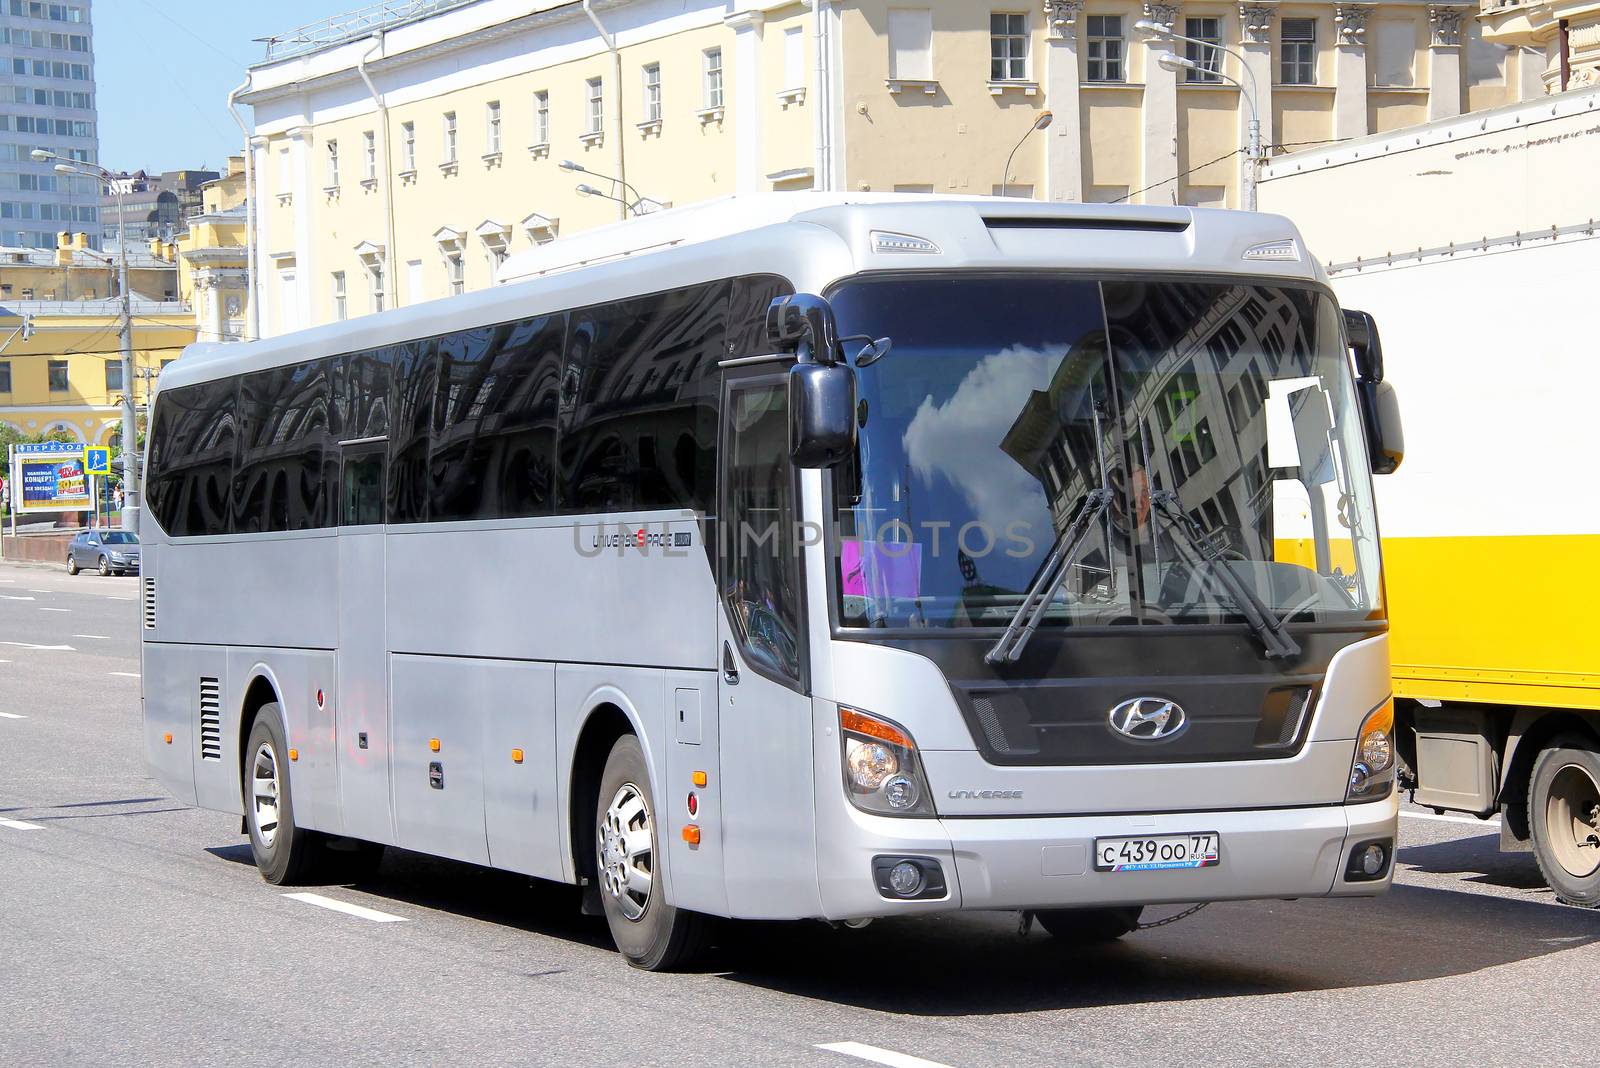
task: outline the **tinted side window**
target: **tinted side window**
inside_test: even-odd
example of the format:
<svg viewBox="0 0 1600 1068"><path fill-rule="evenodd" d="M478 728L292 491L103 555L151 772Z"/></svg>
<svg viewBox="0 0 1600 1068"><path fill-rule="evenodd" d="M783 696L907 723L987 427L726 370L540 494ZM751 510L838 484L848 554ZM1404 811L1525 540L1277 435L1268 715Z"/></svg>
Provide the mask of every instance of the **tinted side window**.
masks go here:
<svg viewBox="0 0 1600 1068"><path fill-rule="evenodd" d="M425 522L428 518L428 458L432 415L437 389L437 338L394 347L393 382L391 408L390 458L387 476L386 507L389 523Z"/></svg>
<svg viewBox="0 0 1600 1068"><path fill-rule="evenodd" d="M454 335L441 343L439 358L440 387L432 441L430 519L436 521L508 518L548 515L554 511L553 488L557 405L566 316L557 314Z"/></svg>
<svg viewBox="0 0 1600 1068"><path fill-rule="evenodd" d="M148 503L163 528L174 537L231 533L232 470L235 441L235 396L237 380L232 378L160 392L152 434Z"/></svg>
<svg viewBox="0 0 1600 1068"><path fill-rule="evenodd" d="M239 532L302 530L330 525L330 516L324 465L325 453L329 448L329 392L326 360L248 374L241 378L239 394L239 451L233 487L234 528Z"/></svg>
<svg viewBox="0 0 1600 1068"><path fill-rule="evenodd" d="M769 354L773 350L766 340L765 327L767 310L773 300L779 297L793 294L795 288L784 278L768 275L755 275L735 279L732 284L732 295L726 351L727 358Z"/></svg>
<svg viewBox="0 0 1600 1068"><path fill-rule="evenodd" d="M725 351L731 282L719 282L572 312L561 396L560 509L567 513L683 508L714 512L714 450L717 419L717 366Z"/></svg>
<svg viewBox="0 0 1600 1068"><path fill-rule="evenodd" d="M330 378L332 429L336 439L342 441L384 436L389 430L392 348L338 356L333 362Z"/></svg>

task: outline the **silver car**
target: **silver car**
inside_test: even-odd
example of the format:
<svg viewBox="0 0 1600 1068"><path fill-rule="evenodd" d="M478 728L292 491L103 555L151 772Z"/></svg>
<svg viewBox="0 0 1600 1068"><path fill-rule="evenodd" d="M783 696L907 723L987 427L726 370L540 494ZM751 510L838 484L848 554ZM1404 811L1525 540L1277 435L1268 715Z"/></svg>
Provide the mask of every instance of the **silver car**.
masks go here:
<svg viewBox="0 0 1600 1068"><path fill-rule="evenodd" d="M103 576L114 574L137 573L140 569L140 545L137 535L131 532L90 530L79 534L70 542L67 559L68 574L75 575L84 568L93 568Z"/></svg>

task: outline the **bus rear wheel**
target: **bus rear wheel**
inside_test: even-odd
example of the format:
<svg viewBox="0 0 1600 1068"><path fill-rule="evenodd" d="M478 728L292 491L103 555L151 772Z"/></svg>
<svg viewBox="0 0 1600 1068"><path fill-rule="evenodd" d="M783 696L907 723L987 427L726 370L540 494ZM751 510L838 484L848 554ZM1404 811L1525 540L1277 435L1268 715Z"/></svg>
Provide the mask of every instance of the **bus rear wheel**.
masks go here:
<svg viewBox="0 0 1600 1068"><path fill-rule="evenodd" d="M1600 907L1600 756L1591 740L1571 733L1557 738L1537 756L1530 779L1527 811L1536 860L1545 879L1560 900L1568 904L1591 908Z"/></svg>
<svg viewBox="0 0 1600 1068"><path fill-rule="evenodd" d="M263 704L256 716L246 745L242 782L247 827L253 858L265 881L277 885L294 885L312 880L326 859L325 838L321 834L296 826L291 793L288 748L278 703Z"/></svg>
<svg viewBox="0 0 1600 1068"><path fill-rule="evenodd" d="M670 971L690 964L705 948L709 932L709 918L668 904L660 877L662 849L656 809L649 787L649 778L641 747L635 735L622 735L614 745L607 760L596 799L596 872L602 906L615 944L629 964L648 971Z"/></svg>
<svg viewBox="0 0 1600 1068"><path fill-rule="evenodd" d="M1088 944L1114 941L1136 930L1143 910L1141 906L1093 909L1065 909L1036 911L1035 917L1043 928L1059 940L1075 944Z"/></svg>

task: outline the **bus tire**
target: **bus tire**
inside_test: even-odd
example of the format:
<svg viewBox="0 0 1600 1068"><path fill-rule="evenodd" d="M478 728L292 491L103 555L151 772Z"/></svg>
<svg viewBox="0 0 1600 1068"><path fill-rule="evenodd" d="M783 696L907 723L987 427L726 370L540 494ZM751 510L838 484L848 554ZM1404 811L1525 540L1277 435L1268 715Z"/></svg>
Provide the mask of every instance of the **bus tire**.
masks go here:
<svg viewBox="0 0 1600 1068"><path fill-rule="evenodd" d="M254 860L264 880L275 885L295 885L313 880L326 858L324 835L297 826L294 816L288 748L279 705L275 702L263 705L256 714L244 754L242 786L246 825Z"/></svg>
<svg viewBox="0 0 1600 1068"><path fill-rule="evenodd" d="M669 971L689 964L706 946L709 918L674 906L667 902L661 880L662 828L649 785L649 778L642 749L635 735L626 734L617 739L607 759L596 798L595 870L601 903L612 937L619 951L632 966L649 971Z"/></svg>
<svg viewBox="0 0 1600 1068"><path fill-rule="evenodd" d="M1142 906L1109 908L1042 910L1035 912L1035 917L1043 928L1057 939L1074 944L1088 944L1114 941L1136 930L1143 910Z"/></svg>
<svg viewBox="0 0 1600 1068"><path fill-rule="evenodd" d="M1578 734L1564 734L1552 740L1536 757L1530 778L1527 811L1534 853L1540 871L1558 899L1567 904L1591 908L1600 907L1600 757L1592 740Z"/></svg>

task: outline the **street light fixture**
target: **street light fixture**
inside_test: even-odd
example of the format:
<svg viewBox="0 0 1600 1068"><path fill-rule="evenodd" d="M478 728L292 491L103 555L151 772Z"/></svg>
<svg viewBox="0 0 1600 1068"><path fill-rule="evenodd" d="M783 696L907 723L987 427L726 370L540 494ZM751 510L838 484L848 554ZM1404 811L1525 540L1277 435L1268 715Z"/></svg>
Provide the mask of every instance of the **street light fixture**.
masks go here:
<svg viewBox="0 0 1600 1068"><path fill-rule="evenodd" d="M1016 153L1031 134L1048 128L1053 123L1053 113L1047 110L1040 113L1008 156L1002 176L1001 194L1004 198L1009 196L1011 165Z"/></svg>
<svg viewBox="0 0 1600 1068"><path fill-rule="evenodd" d="M1257 189L1259 168L1264 159L1258 103L1258 85L1249 64L1240 53L1223 45L1178 34L1166 26L1148 19L1140 19L1134 25L1135 29L1168 41L1180 41L1231 55L1238 59L1249 81L1248 86L1222 71L1220 59L1215 68L1207 67L1174 53L1165 53L1156 60L1162 68L1169 71L1185 70L1202 71L1220 78L1238 87L1245 97L1250 110L1246 159L1243 177L1245 208L1250 211L1257 211Z"/></svg>
<svg viewBox="0 0 1600 1068"><path fill-rule="evenodd" d="M580 195L597 195L623 204L632 215L642 214L639 209L645 199L632 184L624 180L595 172L581 164L569 159L565 159L558 162L558 168L565 171L586 174L610 182L632 195L634 199L631 203L624 199L600 193L592 187L580 187ZM590 189L589 193L581 192L585 188Z"/></svg>
<svg viewBox="0 0 1600 1068"><path fill-rule="evenodd" d="M96 178L110 188L117 201L118 235L118 284L120 292L120 342L123 386L122 405L122 435L124 490L124 505L121 515L122 530L137 531L140 481L137 450L137 430L134 391L135 376L131 330L131 308L128 275L124 195L122 188L108 169L86 161L69 161L42 148L34 148L29 155L37 163L56 161L53 169L58 173Z"/></svg>

